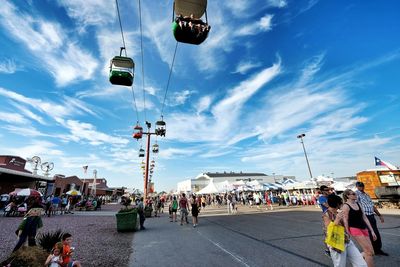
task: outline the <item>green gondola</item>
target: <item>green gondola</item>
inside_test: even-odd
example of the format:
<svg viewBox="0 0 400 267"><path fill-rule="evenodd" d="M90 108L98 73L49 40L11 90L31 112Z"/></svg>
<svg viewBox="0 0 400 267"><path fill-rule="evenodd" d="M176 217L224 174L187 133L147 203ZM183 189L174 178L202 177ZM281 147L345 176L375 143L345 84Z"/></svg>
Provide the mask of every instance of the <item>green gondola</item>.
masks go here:
<svg viewBox="0 0 400 267"><path fill-rule="evenodd" d="M135 65L132 59L128 57L116 56L111 60L110 65L109 81L114 85L131 86L132 86L134 77L134 67Z"/></svg>

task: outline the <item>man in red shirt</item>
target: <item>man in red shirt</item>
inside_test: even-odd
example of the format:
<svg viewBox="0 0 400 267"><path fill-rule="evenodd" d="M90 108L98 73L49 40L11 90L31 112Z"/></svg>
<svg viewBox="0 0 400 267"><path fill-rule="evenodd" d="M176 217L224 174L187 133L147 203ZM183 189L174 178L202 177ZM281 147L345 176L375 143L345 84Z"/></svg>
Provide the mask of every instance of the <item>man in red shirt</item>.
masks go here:
<svg viewBox="0 0 400 267"><path fill-rule="evenodd" d="M182 193L182 195L179 201L179 205L181 214L181 224L179 225L183 225L183 221L185 217L186 223L186 224L190 223L188 221L188 212L190 211L189 208L189 204L187 199L185 193Z"/></svg>

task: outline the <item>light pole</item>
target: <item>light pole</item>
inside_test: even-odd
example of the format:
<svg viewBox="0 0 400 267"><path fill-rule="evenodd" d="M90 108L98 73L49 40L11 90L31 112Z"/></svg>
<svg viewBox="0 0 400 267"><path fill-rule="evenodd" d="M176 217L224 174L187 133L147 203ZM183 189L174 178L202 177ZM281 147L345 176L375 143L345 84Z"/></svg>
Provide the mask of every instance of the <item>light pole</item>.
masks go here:
<svg viewBox="0 0 400 267"><path fill-rule="evenodd" d="M301 142L305 156L309 172L311 180L313 179L313 178L309 162L306 151L304 144L303 137L304 139L305 135L304 133L297 136L297 139L298 137L301 141Z"/></svg>

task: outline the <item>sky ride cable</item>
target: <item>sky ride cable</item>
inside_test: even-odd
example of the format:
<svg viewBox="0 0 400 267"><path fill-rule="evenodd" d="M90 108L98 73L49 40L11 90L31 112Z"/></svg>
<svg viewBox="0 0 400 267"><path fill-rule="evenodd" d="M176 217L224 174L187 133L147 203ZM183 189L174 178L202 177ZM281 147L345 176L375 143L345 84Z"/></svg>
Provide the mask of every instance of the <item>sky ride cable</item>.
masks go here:
<svg viewBox="0 0 400 267"><path fill-rule="evenodd" d="M163 118L163 115L166 99L169 87L171 75L172 73L173 67L175 60L177 50L178 46L178 42L176 42L176 44L174 52L173 59L171 65L166 88L164 97L161 112L161 118Z"/></svg>
<svg viewBox="0 0 400 267"><path fill-rule="evenodd" d="M123 49L125 52L125 57L128 57L127 54L125 41L122 24L120 14L118 0L115 0L117 10L117 14L120 28L123 45ZM132 84L131 89L133 101L134 112L136 113L137 121L139 124L139 115L136 102L136 97L135 97L133 85ZM121 55L119 56L122 56L122 51L121 49Z"/></svg>
<svg viewBox="0 0 400 267"><path fill-rule="evenodd" d="M144 66L144 61L143 42L142 24L141 7L141 2L142 1L138 0L139 10L139 17L140 35L141 54L142 67L141 65L142 77L143 96L143 108L145 121L147 121L146 110L146 106L145 89L145 85Z"/></svg>

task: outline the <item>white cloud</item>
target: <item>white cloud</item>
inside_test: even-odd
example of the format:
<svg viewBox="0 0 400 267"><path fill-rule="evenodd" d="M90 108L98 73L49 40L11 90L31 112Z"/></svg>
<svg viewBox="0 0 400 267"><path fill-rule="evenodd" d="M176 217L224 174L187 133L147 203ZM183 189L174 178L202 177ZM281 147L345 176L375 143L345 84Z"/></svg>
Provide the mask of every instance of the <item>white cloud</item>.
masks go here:
<svg viewBox="0 0 400 267"><path fill-rule="evenodd" d="M39 115L34 113L28 108L13 101L11 103L19 112L23 114L28 118L39 123L43 125L47 124L43 118L44 117L39 116Z"/></svg>
<svg viewBox="0 0 400 267"><path fill-rule="evenodd" d="M60 104L51 101L47 101L39 99L30 98L9 90L0 87L0 95L8 98L16 102L30 106L35 109L43 113L57 121L60 118L64 118L76 114L82 114L84 111L92 115L96 114L87 106L87 104L81 101L67 97L64 98L65 102Z"/></svg>
<svg viewBox="0 0 400 267"><path fill-rule="evenodd" d="M10 2L5 2L0 10L0 23L6 31L18 41L22 42L36 57L44 63L56 81L57 85L62 86L82 80L93 79L93 74L98 65L98 63L89 52L84 51L74 42L69 40L67 35L62 29L61 25L43 19L38 17L34 17L19 10Z"/></svg>
<svg viewBox="0 0 400 267"><path fill-rule="evenodd" d="M15 124L28 124L29 122L26 118L19 114L14 112L13 113L9 112L1 112L0 110L0 120L8 123Z"/></svg>
<svg viewBox="0 0 400 267"><path fill-rule="evenodd" d="M89 123L82 122L74 120L66 120L63 125L70 130L70 135L66 136L75 142L84 141L88 141L92 145L110 144L115 145L125 145L129 143L129 140L124 138L112 136L98 131L95 126Z"/></svg>
<svg viewBox="0 0 400 267"><path fill-rule="evenodd" d="M169 97L167 104L170 106L176 106L185 104L186 102L192 94L196 93L195 91L187 90L181 90L183 91L176 92L175 91L171 97Z"/></svg>
<svg viewBox="0 0 400 267"><path fill-rule="evenodd" d="M229 91L226 96L215 104L211 109L211 116L199 113L210 104L211 99L207 98L200 100L205 102L200 104L201 109L197 110L197 114L186 114L174 113L170 115L168 134L169 138L176 139L183 141L206 141L210 142L228 140L237 134L237 131L232 131L232 127L235 127L242 114L242 109L245 103L256 93L275 77L280 74L280 59L279 62L270 67L264 69L239 84Z"/></svg>
<svg viewBox="0 0 400 267"><path fill-rule="evenodd" d="M209 95L201 97L196 105L197 114L199 114L203 112L208 110L210 107L212 100L212 99Z"/></svg>
<svg viewBox="0 0 400 267"><path fill-rule="evenodd" d="M260 19L260 20L253 23L254 24L249 24L240 28L236 31L234 31L233 35L240 36L255 35L261 32L271 31L272 27L272 21L273 15L269 14L266 14L265 16Z"/></svg>
<svg viewBox="0 0 400 267"><path fill-rule="evenodd" d="M115 22L116 18L116 7L114 1L104 0L58 0L58 3L66 9L68 15L72 18L78 21L84 28L91 25L100 26L110 23Z"/></svg>
<svg viewBox="0 0 400 267"><path fill-rule="evenodd" d="M267 0L267 4L269 7L273 7L282 8L287 6L287 1L285 0Z"/></svg>
<svg viewBox="0 0 400 267"><path fill-rule="evenodd" d="M184 149L172 148L169 148L165 149L161 149L159 153L160 157L165 159L169 159L179 157L186 156L190 156L194 155L197 151L198 150Z"/></svg>
<svg viewBox="0 0 400 267"><path fill-rule="evenodd" d="M36 155L41 157L42 161L46 161L50 160L56 156L61 156L64 154L61 150L57 149L57 145L47 141L35 140L26 145L20 147L6 148L8 147L4 145L2 146L4 149L4 153L8 154L22 156L20 157L26 158L31 157Z"/></svg>
<svg viewBox="0 0 400 267"><path fill-rule="evenodd" d="M261 63L257 62L247 61L241 61L237 66L235 71L232 73L236 73L245 74L250 70L254 68L256 68L261 66Z"/></svg>
<svg viewBox="0 0 400 267"><path fill-rule="evenodd" d="M9 74L15 73L17 71L17 67L14 60L8 60L10 59L6 60L5 61L5 62L0 63L0 73L4 73Z"/></svg>
<svg viewBox="0 0 400 267"><path fill-rule="evenodd" d="M32 126L27 125L21 126L10 125L6 126L3 126L2 128L16 135L28 137L53 137L53 135L49 135L41 132Z"/></svg>

